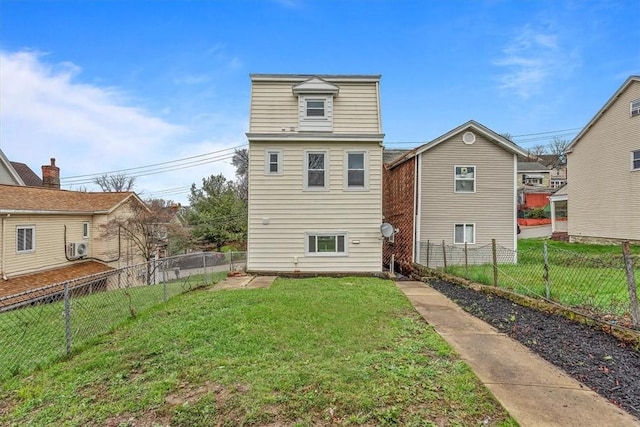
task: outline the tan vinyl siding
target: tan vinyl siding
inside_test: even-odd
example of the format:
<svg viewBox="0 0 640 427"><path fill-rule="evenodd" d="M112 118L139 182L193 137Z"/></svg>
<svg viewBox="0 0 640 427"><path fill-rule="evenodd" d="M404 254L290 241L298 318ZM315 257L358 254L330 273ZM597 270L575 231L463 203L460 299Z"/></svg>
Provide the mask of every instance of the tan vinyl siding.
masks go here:
<svg viewBox="0 0 640 427"><path fill-rule="evenodd" d="M443 239L447 245L454 245L454 224L475 224L475 243L470 247L478 247L489 244L493 238L500 245L514 250L515 174L515 166L514 155L478 135L475 144L467 145L462 142L462 134L459 134L421 154L419 159L421 171L420 190L421 197L420 212L420 241L441 244ZM475 193L454 193L454 168L456 166L475 166Z"/></svg>
<svg viewBox="0 0 640 427"><path fill-rule="evenodd" d="M252 142L250 146L249 187L249 200L248 269L254 271L347 272L380 272L382 249L379 227L381 222L381 171L382 149L378 143L352 143L310 144L290 142L282 143L270 143ZM305 235L309 232L347 232L347 256L321 256L305 255ZM367 150L369 191L348 191L343 189L345 150ZM328 159L329 187L328 191L303 191L305 151L327 151ZM269 149L282 150L282 175L264 175L265 151ZM294 256L299 261L294 265Z"/></svg>
<svg viewBox="0 0 640 427"><path fill-rule="evenodd" d="M67 243L82 241L82 222L91 220L91 216L21 215L13 215L5 219L3 240L4 250L4 273L10 277L17 274L23 274L41 270L63 266L69 263L65 256L64 238L66 225ZM16 248L16 231L18 226L35 226L35 247L33 252L17 253Z"/></svg>
<svg viewBox="0 0 640 427"><path fill-rule="evenodd" d="M293 82L272 82L254 81L252 87L250 121L250 133L274 133L298 131L298 119L299 109L298 96L294 95L292 91ZM340 92L333 100L333 133L356 133L371 134L380 132L380 122L377 92L377 85L372 83L348 82L335 82L340 88Z"/></svg>
<svg viewBox="0 0 640 427"><path fill-rule="evenodd" d="M569 218L568 225L569 236L575 237L593 237L603 239L621 239L640 240L640 171L631 171L630 158L631 151L640 149L640 116L630 117L630 102L640 98L640 82L634 81L620 95L573 147L573 151L568 154L567 167L567 182Z"/></svg>
<svg viewBox="0 0 640 427"><path fill-rule="evenodd" d="M121 254L118 258L119 248L117 235L105 236L102 225L118 214L122 215L126 211L123 206L110 215L41 215L15 214L4 218L4 235L1 243L4 248L3 273L10 277L65 266L77 261L67 259L65 255L65 232L66 234L66 244L84 242L89 243L89 250L88 257L102 261L113 267L119 267L144 262L143 258L139 256L137 248L126 241L123 232L121 247ZM17 253L16 246L17 230L18 226L35 226L35 251ZM83 225L87 221L90 229L88 239L83 238Z"/></svg>

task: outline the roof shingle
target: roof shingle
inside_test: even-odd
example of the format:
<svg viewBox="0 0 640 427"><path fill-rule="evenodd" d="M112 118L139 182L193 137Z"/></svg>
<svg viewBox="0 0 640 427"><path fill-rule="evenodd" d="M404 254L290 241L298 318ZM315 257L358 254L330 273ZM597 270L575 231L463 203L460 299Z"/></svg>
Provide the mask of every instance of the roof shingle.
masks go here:
<svg viewBox="0 0 640 427"><path fill-rule="evenodd" d="M42 187L28 187L22 186L0 185L0 211L31 211L54 212L79 212L94 213L111 211L131 197L136 197L134 192L84 192L53 189Z"/></svg>

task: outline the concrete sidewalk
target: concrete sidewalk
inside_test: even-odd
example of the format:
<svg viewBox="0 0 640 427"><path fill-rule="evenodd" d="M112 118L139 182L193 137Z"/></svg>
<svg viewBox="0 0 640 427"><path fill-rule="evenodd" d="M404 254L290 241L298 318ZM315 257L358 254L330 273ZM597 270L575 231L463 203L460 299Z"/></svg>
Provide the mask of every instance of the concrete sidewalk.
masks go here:
<svg viewBox="0 0 640 427"><path fill-rule="evenodd" d="M496 330L486 323L465 312L442 294L420 281L395 282L409 299L417 310L456 351L515 420L523 427L536 426L588 427L617 426L640 426L640 421L533 353L524 346Z"/></svg>

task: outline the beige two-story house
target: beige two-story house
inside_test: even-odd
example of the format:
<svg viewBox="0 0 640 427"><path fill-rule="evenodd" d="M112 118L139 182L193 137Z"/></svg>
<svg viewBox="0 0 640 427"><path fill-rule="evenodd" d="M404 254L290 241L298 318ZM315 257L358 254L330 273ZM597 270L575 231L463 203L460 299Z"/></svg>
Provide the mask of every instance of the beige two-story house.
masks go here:
<svg viewBox="0 0 640 427"><path fill-rule="evenodd" d="M640 76L630 76L604 105L567 147L567 191L569 215L568 222L568 233L571 241L602 241L629 240L640 241Z"/></svg>
<svg viewBox="0 0 640 427"><path fill-rule="evenodd" d="M490 249L482 253L474 250L491 244L493 240L508 251L501 251L501 262L514 262L517 245L516 201L517 189L517 156L526 156L526 151L504 137L475 121L469 121L431 141L399 156L385 165L384 178L384 219L398 229L392 244L385 244L385 262L390 264L392 255L397 268L410 270L412 262L431 266L440 265L444 262L442 249L427 254L427 242L459 249L465 248L475 252L466 260L471 263L487 262Z"/></svg>
<svg viewBox="0 0 640 427"><path fill-rule="evenodd" d="M292 75L252 74L249 138L249 179L247 269L252 272L297 273L305 274L352 273L376 274L382 272L382 242L380 232L382 217L382 132L379 87L380 75Z"/></svg>

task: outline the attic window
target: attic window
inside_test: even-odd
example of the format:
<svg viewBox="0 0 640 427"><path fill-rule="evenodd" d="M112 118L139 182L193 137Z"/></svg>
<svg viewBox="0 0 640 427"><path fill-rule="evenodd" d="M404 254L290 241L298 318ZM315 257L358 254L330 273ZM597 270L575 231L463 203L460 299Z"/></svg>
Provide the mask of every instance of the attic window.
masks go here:
<svg viewBox="0 0 640 427"><path fill-rule="evenodd" d="M317 117L325 117L325 99L306 99L306 118Z"/></svg>
<svg viewBox="0 0 640 427"><path fill-rule="evenodd" d="M630 104L630 113L631 117L640 116L640 99L639 99L632 101Z"/></svg>

